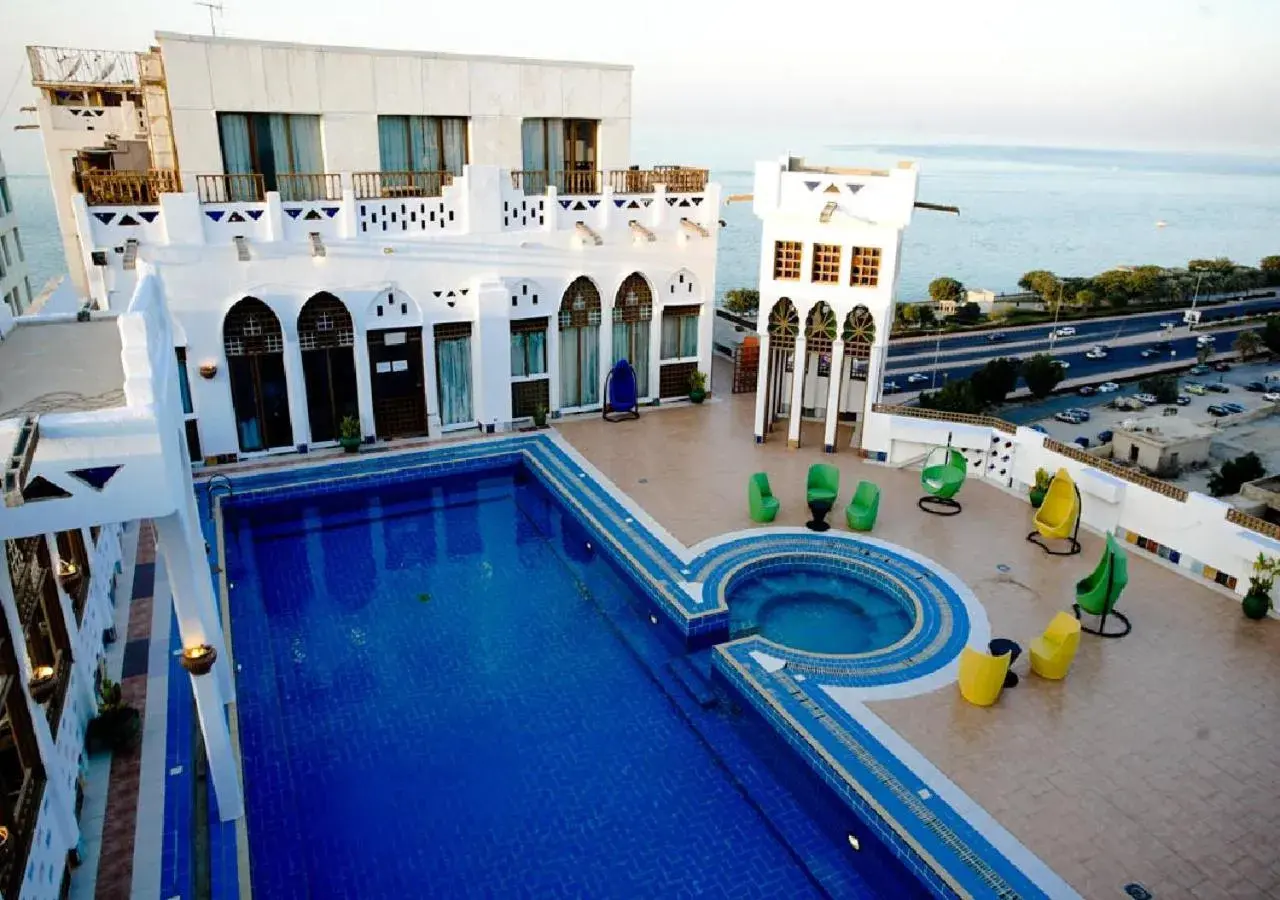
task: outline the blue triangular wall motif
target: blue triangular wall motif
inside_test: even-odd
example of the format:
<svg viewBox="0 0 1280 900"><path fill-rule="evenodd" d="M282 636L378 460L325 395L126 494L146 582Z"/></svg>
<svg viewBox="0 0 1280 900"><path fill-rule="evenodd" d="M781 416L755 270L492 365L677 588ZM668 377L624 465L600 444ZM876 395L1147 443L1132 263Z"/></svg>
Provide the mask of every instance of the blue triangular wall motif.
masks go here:
<svg viewBox="0 0 1280 900"><path fill-rule="evenodd" d="M122 467L122 465L113 465L71 470L69 474L93 488L100 491Z"/></svg>
<svg viewBox="0 0 1280 900"><path fill-rule="evenodd" d="M649 207L653 201L653 198L645 198L640 201L645 208Z"/></svg>
<svg viewBox="0 0 1280 900"><path fill-rule="evenodd" d="M338 211L339 211L337 207L323 207L323 211L327 217L331 218L335 217Z"/></svg>
<svg viewBox="0 0 1280 900"><path fill-rule="evenodd" d="M819 186L821 182L817 181L805 181L804 183L808 190L813 191Z"/></svg>
<svg viewBox="0 0 1280 900"><path fill-rule="evenodd" d="M246 210L247 215L253 220L255 221L259 220L263 213L263 210Z"/></svg>
<svg viewBox="0 0 1280 900"><path fill-rule="evenodd" d="M598 200L587 200L588 204L593 209L597 207L600 201Z"/></svg>
<svg viewBox="0 0 1280 900"><path fill-rule="evenodd" d="M562 207L567 210L571 206L572 201L564 200L560 200L559 202Z"/></svg>
<svg viewBox="0 0 1280 900"><path fill-rule="evenodd" d="M675 206L679 199L678 197L667 197L667 202L669 206Z"/></svg>
<svg viewBox="0 0 1280 900"><path fill-rule="evenodd" d="M205 213L212 221L219 222L226 212L222 210L206 210Z"/></svg>
<svg viewBox="0 0 1280 900"><path fill-rule="evenodd" d="M93 214L104 224L110 224L115 217L116 213L105 213L97 212Z"/></svg>
<svg viewBox="0 0 1280 900"><path fill-rule="evenodd" d="M846 187L851 194L855 194L862 189L865 185L857 184L846 183Z"/></svg>
<svg viewBox="0 0 1280 900"><path fill-rule="evenodd" d="M296 220L303 210L301 208L288 208L284 211L292 218Z"/></svg>
<svg viewBox="0 0 1280 900"><path fill-rule="evenodd" d="M628 202L624 199L615 199L614 201L616 208L621 208Z"/></svg>
<svg viewBox="0 0 1280 900"><path fill-rule="evenodd" d="M146 223L153 223L159 215L158 211L153 210L149 211L139 211L138 214Z"/></svg>
<svg viewBox="0 0 1280 900"><path fill-rule="evenodd" d="M692 203L696 206L700 205L704 198L700 197L691 198Z"/></svg>

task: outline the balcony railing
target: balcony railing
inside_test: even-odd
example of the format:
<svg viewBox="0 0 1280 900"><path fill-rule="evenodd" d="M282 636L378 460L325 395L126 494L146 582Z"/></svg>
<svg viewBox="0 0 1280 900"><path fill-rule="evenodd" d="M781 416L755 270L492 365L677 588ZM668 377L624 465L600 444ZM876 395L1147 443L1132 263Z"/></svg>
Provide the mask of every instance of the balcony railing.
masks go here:
<svg viewBox="0 0 1280 900"><path fill-rule="evenodd" d="M451 184L454 177L453 173L442 171L389 171L385 172L357 172L352 175L355 199L374 199L416 197L440 197L444 187Z"/></svg>
<svg viewBox="0 0 1280 900"><path fill-rule="evenodd" d="M513 186L527 195L544 194L549 186L554 186L560 195L597 195L602 193L603 172L597 170L571 171L518 170L511 173Z"/></svg>
<svg viewBox="0 0 1280 900"><path fill-rule="evenodd" d="M158 203L160 193L181 193L181 183L177 171L164 169L153 169L144 172L126 171L86 171L80 174L80 187L88 206L116 205L152 205Z"/></svg>
<svg viewBox="0 0 1280 900"><path fill-rule="evenodd" d="M56 685L53 695L48 702L45 709L46 717L52 736L56 740L72 675L70 654L65 652L60 654L55 666L55 675Z"/></svg>
<svg viewBox="0 0 1280 900"><path fill-rule="evenodd" d="M8 825L10 831L8 842L11 846L5 846L5 852L0 857L0 889L5 897L18 897L22 888L29 855L36 830L37 818L43 798L47 779L43 768L38 765L28 772L19 792L14 808L13 822Z"/></svg>
<svg viewBox="0 0 1280 900"><path fill-rule="evenodd" d="M624 194L651 193L662 183L670 193L695 193L705 190L709 175L708 170L675 166L664 166L646 170L636 169L603 171L561 171L521 170L512 172L513 186L527 195L544 194L548 186L555 186L559 194L567 195L602 194L602 184L606 182L615 193Z"/></svg>
<svg viewBox="0 0 1280 900"><path fill-rule="evenodd" d="M197 189L200 203L247 202L262 202L266 196L263 175L255 173L231 174L197 175Z"/></svg>
<svg viewBox="0 0 1280 900"><path fill-rule="evenodd" d="M33 84L44 86L60 86L73 85L91 87L133 86L139 83L138 70L138 54L133 52L42 46L28 46L27 51Z"/></svg>
<svg viewBox="0 0 1280 900"><path fill-rule="evenodd" d="M337 174L313 173L289 173L276 175L277 189L283 201L336 201L342 198L341 176Z"/></svg>

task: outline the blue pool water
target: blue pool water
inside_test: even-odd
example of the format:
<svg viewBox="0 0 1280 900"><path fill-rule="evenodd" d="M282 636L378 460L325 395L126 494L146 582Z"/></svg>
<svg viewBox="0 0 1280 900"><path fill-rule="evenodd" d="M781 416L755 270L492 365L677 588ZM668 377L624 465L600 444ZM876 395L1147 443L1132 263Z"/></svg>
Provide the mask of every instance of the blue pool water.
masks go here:
<svg viewBox="0 0 1280 900"><path fill-rule="evenodd" d="M755 631L771 641L796 649L819 653L852 654L875 651L895 644L910 632L916 618L905 602L846 572L797 567L779 568L774 567L751 572L733 581L728 593L732 634Z"/></svg>
<svg viewBox="0 0 1280 900"><path fill-rule="evenodd" d="M631 583L590 549L591 538L522 468L227 509L228 569L254 893L263 897L570 896L611 897L917 897L924 892L832 795L815 796L814 781L793 751L766 737L767 726L723 703L705 710L672 684L673 665L707 672L706 652L688 657L670 629L654 626ZM852 830L862 835L856 864L846 842Z"/></svg>

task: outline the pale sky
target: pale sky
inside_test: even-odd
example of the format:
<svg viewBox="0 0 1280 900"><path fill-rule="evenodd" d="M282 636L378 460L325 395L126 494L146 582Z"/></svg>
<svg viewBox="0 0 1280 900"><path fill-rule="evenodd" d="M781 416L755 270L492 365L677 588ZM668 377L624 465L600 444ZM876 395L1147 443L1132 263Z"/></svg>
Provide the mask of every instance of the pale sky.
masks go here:
<svg viewBox="0 0 1280 900"><path fill-rule="evenodd" d="M638 164L678 156L686 163L748 169L753 159L800 151L814 157L829 143L950 142L1236 152L1275 155L1280 144L1280 0L1078 0L1052 4L1038 0L808 0L802 3L675 1L567 3L560 0L223 0L220 35L330 44L591 60L633 64L633 157ZM37 132L13 132L20 106L33 101L23 47L32 44L119 49L145 49L156 30L208 33L208 12L186 0L0 0L0 149L11 173L44 170Z"/></svg>

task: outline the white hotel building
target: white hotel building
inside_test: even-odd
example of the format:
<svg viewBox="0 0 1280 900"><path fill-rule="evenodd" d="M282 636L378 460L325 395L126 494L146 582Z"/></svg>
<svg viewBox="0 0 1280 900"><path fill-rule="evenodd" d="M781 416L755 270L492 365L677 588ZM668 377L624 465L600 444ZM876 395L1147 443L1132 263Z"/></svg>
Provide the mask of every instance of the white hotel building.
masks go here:
<svg viewBox="0 0 1280 900"><path fill-rule="evenodd" d="M545 408L553 416L601 409L605 377L616 359L634 364L643 402L685 398L693 370L709 372L719 196L704 169L633 167L629 157L631 69L625 66L309 46L161 33L154 48L141 54L29 47L39 114L71 275L98 310L126 304L138 281L140 260L154 267L173 321L191 459L219 460L332 445L346 416L358 417L363 440L439 435L456 430L503 431Z"/></svg>

